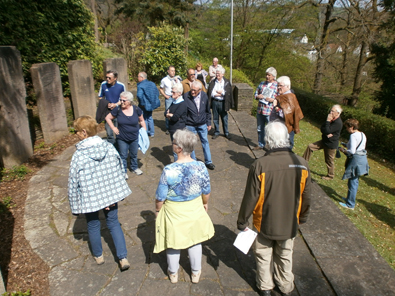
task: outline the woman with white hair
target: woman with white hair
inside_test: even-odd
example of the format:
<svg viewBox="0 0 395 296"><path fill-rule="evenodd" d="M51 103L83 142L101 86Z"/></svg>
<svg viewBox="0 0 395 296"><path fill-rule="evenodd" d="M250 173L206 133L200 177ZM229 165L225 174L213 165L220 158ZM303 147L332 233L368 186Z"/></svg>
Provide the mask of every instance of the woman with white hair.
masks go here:
<svg viewBox="0 0 395 296"><path fill-rule="evenodd" d="M180 254L180 250L188 248L188 253L191 266L191 279L192 283L198 283L201 275L202 249L201 243L211 238L214 234L214 227L210 218L207 213L208 207L208 202L211 190L210 179L207 169L204 163L191 158L190 154L194 149L197 142L196 134L186 129L175 131L173 138L173 151L178 155L178 160L175 162L166 166L163 170L156 193L156 241L154 253L158 253L166 250L168 266L168 273L171 283L178 283L178 274Z"/></svg>
<svg viewBox="0 0 395 296"><path fill-rule="evenodd" d="M138 143L140 124L146 131L146 125L143 116L142 110L133 104L133 94L130 92L122 92L120 95L121 106L113 109L106 117L105 120L116 135L116 141L119 153L124 165L125 175L125 179L128 179L127 170L127 162L128 154L130 157L130 170L137 175L143 174L142 170L138 168L138 162L137 158L138 148ZM112 120L117 118L118 123L118 127L115 127Z"/></svg>
<svg viewBox="0 0 395 296"><path fill-rule="evenodd" d="M266 81L262 81L257 88L254 96L256 100L259 100L257 111L257 122L258 142L258 146L253 149L257 150L263 148L265 145L265 126L270 120L270 116L273 106L273 101L278 93L277 88L277 84L276 80L277 72L274 67L269 67L266 71Z"/></svg>

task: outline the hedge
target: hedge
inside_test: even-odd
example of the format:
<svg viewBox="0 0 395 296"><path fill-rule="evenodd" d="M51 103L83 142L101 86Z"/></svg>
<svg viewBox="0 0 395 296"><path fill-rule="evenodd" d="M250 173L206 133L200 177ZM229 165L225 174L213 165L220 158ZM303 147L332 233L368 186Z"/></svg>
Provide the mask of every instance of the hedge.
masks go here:
<svg viewBox="0 0 395 296"><path fill-rule="evenodd" d="M381 157L395 162L395 121L357 108L346 106L342 106L343 110L341 117L343 122L350 118L354 118L358 120L360 124L360 130L364 132L367 138L367 150ZM323 123L330 109L336 102L330 99L294 88L294 90L305 117L310 120L320 125ZM343 138L348 139L349 135L343 127L342 134Z"/></svg>

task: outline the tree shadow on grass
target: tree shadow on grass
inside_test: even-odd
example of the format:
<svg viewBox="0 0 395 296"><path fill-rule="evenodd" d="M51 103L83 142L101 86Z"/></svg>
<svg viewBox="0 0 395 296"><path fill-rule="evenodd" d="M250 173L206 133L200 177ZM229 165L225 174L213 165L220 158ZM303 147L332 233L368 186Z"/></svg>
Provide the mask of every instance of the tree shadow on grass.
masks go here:
<svg viewBox="0 0 395 296"><path fill-rule="evenodd" d="M361 178L361 179L366 182L367 185L371 187L374 187L382 191L387 192L392 195L395 196L395 188L391 188L369 177L365 177L367 176Z"/></svg>
<svg viewBox="0 0 395 296"><path fill-rule="evenodd" d="M357 202L362 204L365 205L366 209L379 220L388 225L392 228L395 229L395 215L391 213L391 209L385 206L380 205L373 203L368 202L364 200L358 200L357 198Z"/></svg>

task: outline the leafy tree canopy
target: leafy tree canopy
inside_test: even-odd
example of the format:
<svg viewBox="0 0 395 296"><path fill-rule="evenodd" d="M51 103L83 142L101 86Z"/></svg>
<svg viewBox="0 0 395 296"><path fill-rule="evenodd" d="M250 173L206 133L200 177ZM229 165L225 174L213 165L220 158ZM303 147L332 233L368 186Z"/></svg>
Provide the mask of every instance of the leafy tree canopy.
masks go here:
<svg viewBox="0 0 395 296"><path fill-rule="evenodd" d="M64 82L67 75L67 64L70 60L83 59L87 59L94 60L95 54L95 45L93 31L93 20L92 15L82 0L7 0L0 0L1 7L0 16L0 45L14 45L21 53L24 71L29 77L29 69L33 63L54 62L58 64L61 70L61 75Z"/></svg>

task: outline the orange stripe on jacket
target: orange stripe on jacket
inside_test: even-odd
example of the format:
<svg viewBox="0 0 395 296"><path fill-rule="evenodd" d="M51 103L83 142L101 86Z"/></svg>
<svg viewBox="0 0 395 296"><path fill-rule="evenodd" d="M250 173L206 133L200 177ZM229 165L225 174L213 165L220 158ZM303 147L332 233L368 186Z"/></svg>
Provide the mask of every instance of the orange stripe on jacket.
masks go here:
<svg viewBox="0 0 395 296"><path fill-rule="evenodd" d="M306 170L302 170L302 174L300 186L300 191L299 204L297 213L298 225L299 223L299 219L302 203L302 195L304 191L306 184L306 180L308 177L308 171Z"/></svg>
<svg viewBox="0 0 395 296"><path fill-rule="evenodd" d="M259 198L257 203L254 209L253 214L253 224L259 233L260 232L262 217L262 210L264 202L265 192L265 173L261 173L258 177L261 183L261 189Z"/></svg>

